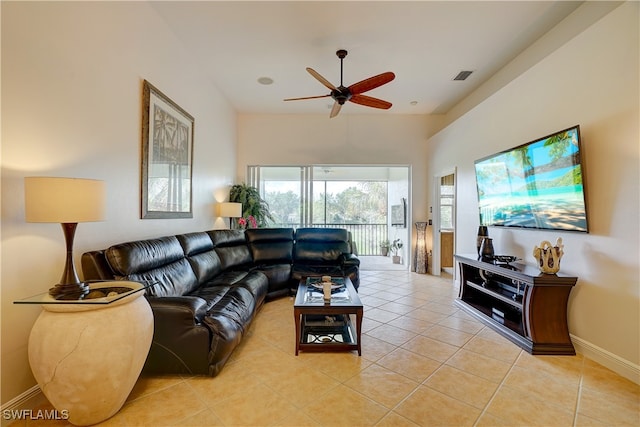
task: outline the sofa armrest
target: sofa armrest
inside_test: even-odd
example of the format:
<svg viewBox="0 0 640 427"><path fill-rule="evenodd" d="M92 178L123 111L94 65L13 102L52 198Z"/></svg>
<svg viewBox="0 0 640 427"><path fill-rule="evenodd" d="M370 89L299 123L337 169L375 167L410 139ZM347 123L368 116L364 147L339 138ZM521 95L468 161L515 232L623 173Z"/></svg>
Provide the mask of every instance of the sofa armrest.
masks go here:
<svg viewBox="0 0 640 427"><path fill-rule="evenodd" d="M352 254L344 253L340 256L340 261L343 267L359 267L360 263L359 259L356 255Z"/></svg>
<svg viewBox="0 0 640 427"><path fill-rule="evenodd" d="M207 304L205 300L199 297L185 296L177 297L146 297L154 313L154 317L163 319L163 323L171 324L177 327L178 325L189 326L201 323L206 313Z"/></svg>
<svg viewBox="0 0 640 427"><path fill-rule="evenodd" d="M84 253L81 258L81 264L84 280L114 280L115 278L114 274L110 267L103 250L98 250L96 251L91 251Z"/></svg>
<svg viewBox="0 0 640 427"><path fill-rule="evenodd" d="M211 374L208 360L211 349L211 340L209 328L205 326L203 320L206 314L206 301L202 298L190 296L180 296L176 297L146 297L154 313L154 335L150 351L143 371L150 373L184 372L190 374Z"/></svg>

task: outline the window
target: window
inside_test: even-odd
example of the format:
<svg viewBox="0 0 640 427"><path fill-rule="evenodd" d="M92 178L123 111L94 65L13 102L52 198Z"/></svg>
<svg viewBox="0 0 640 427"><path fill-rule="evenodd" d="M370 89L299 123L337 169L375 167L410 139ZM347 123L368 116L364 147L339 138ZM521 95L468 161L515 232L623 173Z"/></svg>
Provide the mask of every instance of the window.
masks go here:
<svg viewBox="0 0 640 427"><path fill-rule="evenodd" d="M454 174L441 177L440 204L440 219L441 223L440 225L442 230L454 230Z"/></svg>

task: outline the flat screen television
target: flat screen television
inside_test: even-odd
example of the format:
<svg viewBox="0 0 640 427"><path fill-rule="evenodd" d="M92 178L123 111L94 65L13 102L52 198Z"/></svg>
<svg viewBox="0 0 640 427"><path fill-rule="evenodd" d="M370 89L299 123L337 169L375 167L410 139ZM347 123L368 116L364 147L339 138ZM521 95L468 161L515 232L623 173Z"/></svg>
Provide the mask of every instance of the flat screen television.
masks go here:
<svg viewBox="0 0 640 427"><path fill-rule="evenodd" d="M579 125L572 127L502 152L475 161L475 167L480 219L480 224L488 226L567 231L588 232L588 227Z"/></svg>

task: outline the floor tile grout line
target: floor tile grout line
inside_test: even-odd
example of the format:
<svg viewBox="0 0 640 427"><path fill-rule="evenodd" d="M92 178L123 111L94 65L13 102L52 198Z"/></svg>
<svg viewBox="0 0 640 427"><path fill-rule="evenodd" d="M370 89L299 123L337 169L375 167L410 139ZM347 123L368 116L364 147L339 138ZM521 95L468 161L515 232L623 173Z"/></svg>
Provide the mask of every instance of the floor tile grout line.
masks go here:
<svg viewBox="0 0 640 427"><path fill-rule="evenodd" d="M573 426L577 426L580 407L583 389L584 375L585 363L585 359L583 356L580 371L580 379L578 385L578 391L575 406L574 404L574 409Z"/></svg>
<svg viewBox="0 0 640 427"><path fill-rule="evenodd" d="M486 404L484 408L474 424L474 426L477 426L479 421L482 419L485 414L489 413L488 410L491 404L494 400L505 384L507 379L514 368L518 359L523 354L521 349L520 352L511 364L510 368L505 374L494 392ZM499 419L505 421L501 417L491 414L493 416Z"/></svg>

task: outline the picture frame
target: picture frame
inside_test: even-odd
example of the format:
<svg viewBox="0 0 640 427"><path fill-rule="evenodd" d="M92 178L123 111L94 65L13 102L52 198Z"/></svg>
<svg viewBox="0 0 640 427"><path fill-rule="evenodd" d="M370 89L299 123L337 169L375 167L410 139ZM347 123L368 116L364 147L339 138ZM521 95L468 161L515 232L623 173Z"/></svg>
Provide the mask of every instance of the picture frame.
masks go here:
<svg viewBox="0 0 640 427"><path fill-rule="evenodd" d="M406 228L407 218L406 212L407 210L406 202L406 198L401 198L401 204L391 206L391 224L393 227Z"/></svg>
<svg viewBox="0 0 640 427"><path fill-rule="evenodd" d="M141 219L192 218L192 176L194 133L194 118L163 93L145 79L143 85L141 180Z"/></svg>

